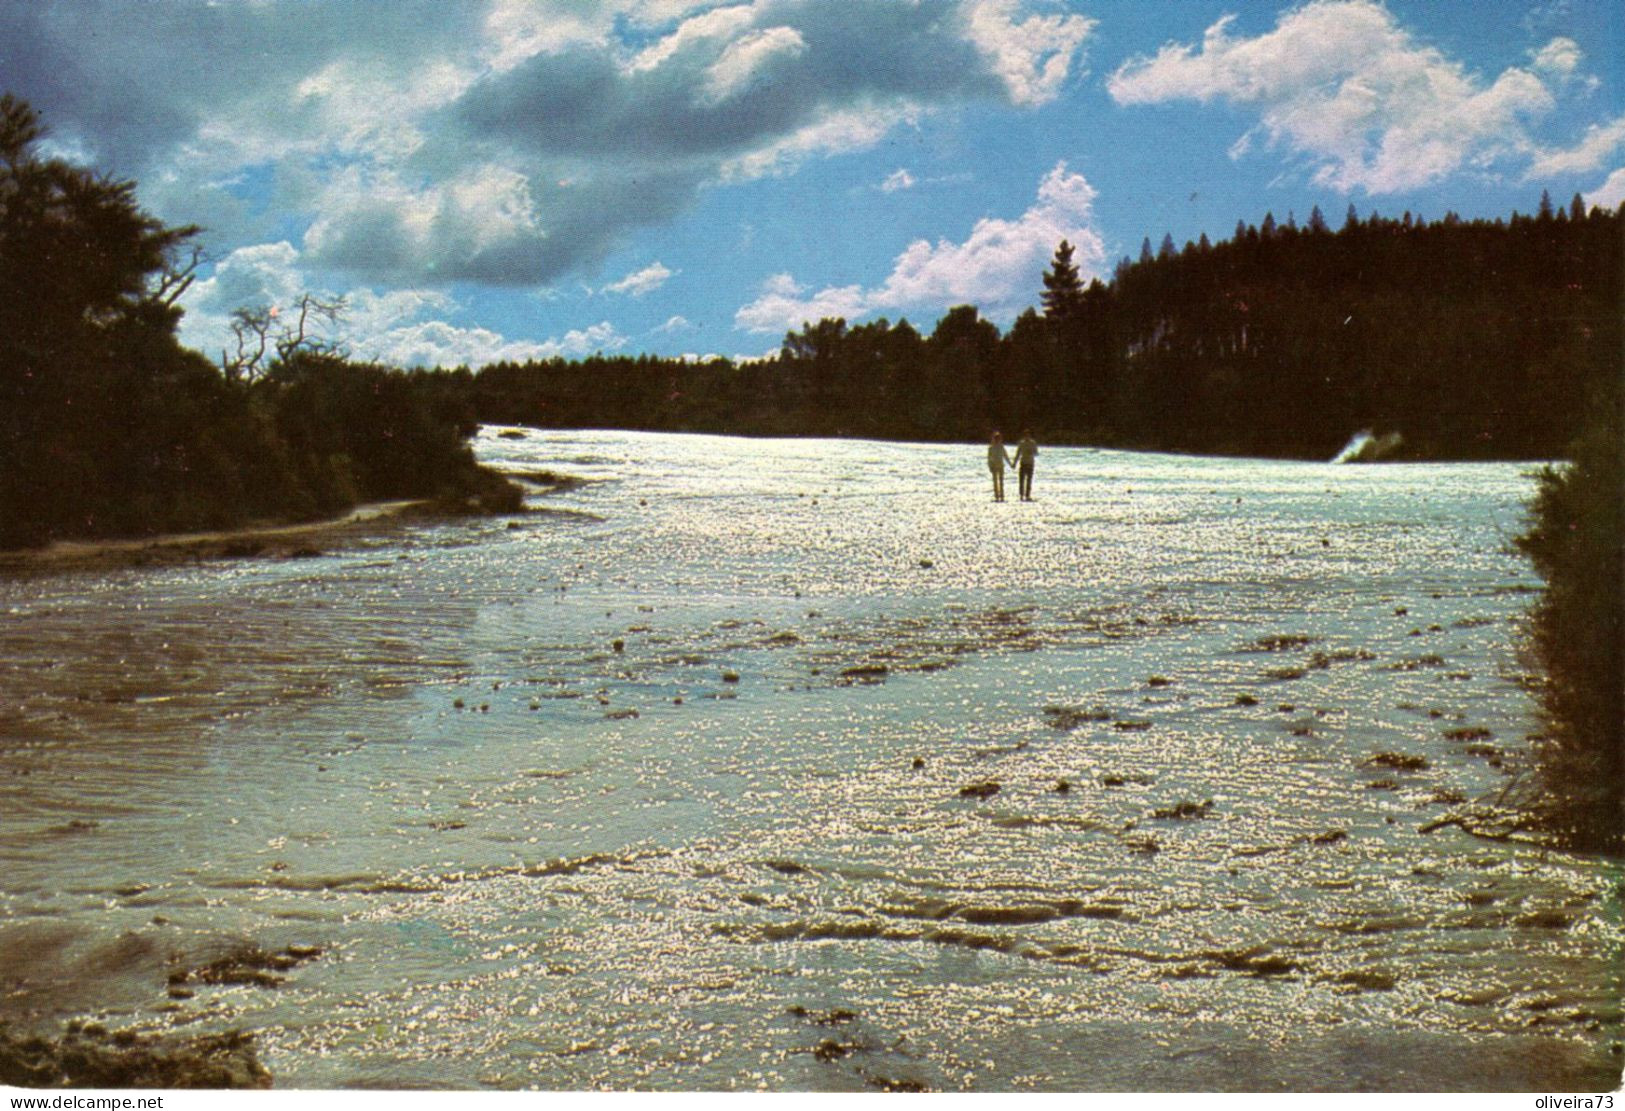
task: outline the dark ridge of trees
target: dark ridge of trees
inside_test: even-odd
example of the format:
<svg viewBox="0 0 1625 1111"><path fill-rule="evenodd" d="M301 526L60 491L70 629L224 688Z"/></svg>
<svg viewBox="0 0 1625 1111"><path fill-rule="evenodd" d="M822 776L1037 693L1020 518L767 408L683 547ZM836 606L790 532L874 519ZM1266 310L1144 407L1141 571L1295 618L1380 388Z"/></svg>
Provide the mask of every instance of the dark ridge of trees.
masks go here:
<svg viewBox="0 0 1625 1111"><path fill-rule="evenodd" d="M64 539L225 527L259 519L296 520L331 513L366 499L440 496L512 501L506 486L476 466L466 440L474 428L468 380L353 364L308 342L276 347L247 374L235 374L180 346L174 334L182 312L176 304L202 259L193 247L198 228L168 228L137 207L132 182L112 180L37 153L41 124L32 108L9 95L0 98L0 396L0 549Z"/></svg>
<svg viewBox="0 0 1625 1111"><path fill-rule="evenodd" d="M777 357L760 363L689 362L645 356L491 365L475 375L474 408L482 420L540 425L941 440L985 439L988 428L1031 426L1046 440L1159 450L1329 459L1359 429L1401 433L1405 458L1557 458L1578 433L1587 395L1621 374L1622 213L1549 205L1538 215L1491 221L1360 218L1351 204L1343 229L1331 232L1317 206L1306 225L1239 222L1234 239L1153 250L1148 236L1136 262L1122 260L1111 283L1082 286L1069 243L1061 243L1037 293L1043 311L1028 310L1002 335L971 306L955 306L923 337L909 322L822 320L787 334Z"/></svg>
<svg viewBox="0 0 1625 1111"><path fill-rule="evenodd" d="M1563 468L1543 471L1526 532L1517 539L1549 586L1533 612L1533 644L1547 676L1543 692L1548 721L1547 735L1536 745L1545 800L1539 811L1550 831L1572 847L1625 853L1625 600L1625 555L1622 551L1622 514L1625 510L1625 476L1622 472L1621 392L1617 384L1593 399L1591 422Z"/></svg>

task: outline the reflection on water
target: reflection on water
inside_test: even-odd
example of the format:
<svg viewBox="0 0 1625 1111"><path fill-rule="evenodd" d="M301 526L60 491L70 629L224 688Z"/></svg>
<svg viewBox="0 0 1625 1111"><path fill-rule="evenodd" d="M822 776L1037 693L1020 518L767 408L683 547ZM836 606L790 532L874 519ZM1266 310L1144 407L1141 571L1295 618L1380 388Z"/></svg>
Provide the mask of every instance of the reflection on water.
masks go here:
<svg viewBox="0 0 1625 1111"><path fill-rule="evenodd" d="M318 559L236 562L0 581L0 1014L41 1022L95 1010L115 1026L255 1029L279 1085L584 1088L1576 1088L1618 1080L1620 876L1606 861L1473 837L1439 819L1516 788L1536 721L1515 647L1533 578L1508 545L1531 484L1516 465L1341 467L1045 449L1033 504L990 504L978 448L595 433L483 434L481 456L513 471L548 469L591 481L532 502L553 512L406 531ZM321 955L220 984L197 972L303 946Z"/></svg>

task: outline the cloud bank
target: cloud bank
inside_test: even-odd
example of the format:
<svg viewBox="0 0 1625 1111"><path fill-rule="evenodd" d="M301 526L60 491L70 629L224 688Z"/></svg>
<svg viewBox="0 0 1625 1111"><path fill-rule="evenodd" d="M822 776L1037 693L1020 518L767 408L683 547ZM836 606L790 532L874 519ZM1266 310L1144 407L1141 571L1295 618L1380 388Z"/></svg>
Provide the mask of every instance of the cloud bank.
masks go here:
<svg viewBox="0 0 1625 1111"><path fill-rule="evenodd" d="M673 219L708 185L785 172L806 159L868 148L908 121L970 101L1029 107L1053 100L1074 68L1093 22L1072 13L1029 14L1018 0L748 0L486 0L482 3L399 0L386 4L272 0L219 4L42 0L0 7L10 88L42 109L64 145L142 183L144 200L167 220L208 220L218 248L288 239L306 266L364 282L405 286L545 284L592 272L637 229ZM273 183L274 204L257 204L248 180ZM83 36L97 27L115 28L86 51Z"/></svg>

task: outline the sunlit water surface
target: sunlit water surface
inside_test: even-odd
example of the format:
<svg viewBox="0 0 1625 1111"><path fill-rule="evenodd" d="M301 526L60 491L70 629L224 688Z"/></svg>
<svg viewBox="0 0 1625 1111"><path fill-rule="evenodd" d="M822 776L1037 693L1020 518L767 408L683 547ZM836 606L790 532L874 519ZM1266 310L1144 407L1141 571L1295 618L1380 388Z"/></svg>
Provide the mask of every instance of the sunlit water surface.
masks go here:
<svg viewBox="0 0 1625 1111"><path fill-rule="evenodd" d="M1619 1075L1621 876L1611 863L1430 824L1516 785L1539 720L1516 645L1537 579L1509 546L1532 483L1521 465L1353 467L1044 449L1034 503L991 504L980 447L531 431L521 440L485 430L476 445L488 463L589 479L510 518L388 529L359 547L299 560L253 560L0 580L0 1016L49 1026L72 1014L143 1029L252 1029L279 1086L707 1089L1612 1088ZM166 978L244 947L321 946L274 987L197 983L170 999ZM1369 762L1383 752L1419 758L1408 769Z"/></svg>

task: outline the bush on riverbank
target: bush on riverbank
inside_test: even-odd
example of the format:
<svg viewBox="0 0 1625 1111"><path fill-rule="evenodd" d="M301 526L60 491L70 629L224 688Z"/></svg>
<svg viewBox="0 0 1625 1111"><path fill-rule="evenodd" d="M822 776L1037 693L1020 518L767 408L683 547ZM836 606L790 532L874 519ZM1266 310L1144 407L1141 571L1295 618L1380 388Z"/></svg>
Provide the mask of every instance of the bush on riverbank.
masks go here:
<svg viewBox="0 0 1625 1111"><path fill-rule="evenodd" d="M1533 615L1533 642L1547 673L1545 697L1550 735L1541 742L1539 754L1547 801L1544 814L1552 831L1574 846L1616 852L1625 850L1625 658L1622 643L1622 580L1625 576L1621 523L1625 487L1621 459L1621 422L1617 400L1597 407L1598 418L1576 446L1570 465L1544 471L1531 510L1531 525L1519 542L1549 586Z"/></svg>

